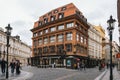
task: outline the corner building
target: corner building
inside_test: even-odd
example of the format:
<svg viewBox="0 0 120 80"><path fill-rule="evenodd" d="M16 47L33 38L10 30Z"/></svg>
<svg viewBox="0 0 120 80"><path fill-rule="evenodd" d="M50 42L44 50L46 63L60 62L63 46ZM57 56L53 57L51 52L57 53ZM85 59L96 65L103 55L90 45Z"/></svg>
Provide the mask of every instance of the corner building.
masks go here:
<svg viewBox="0 0 120 80"><path fill-rule="evenodd" d="M31 59L32 65L41 66L39 67L44 67L51 66L54 62L56 65L56 67L63 67L76 68L76 66L77 62L82 61L83 61L87 64L88 63L87 58L88 60L88 31L89 25L87 24L87 20L80 11L76 8L74 4L71 3L53 10L47 13L40 17L39 16L39 20L34 23L34 27L31 30L33 34L32 41L32 57Z"/></svg>

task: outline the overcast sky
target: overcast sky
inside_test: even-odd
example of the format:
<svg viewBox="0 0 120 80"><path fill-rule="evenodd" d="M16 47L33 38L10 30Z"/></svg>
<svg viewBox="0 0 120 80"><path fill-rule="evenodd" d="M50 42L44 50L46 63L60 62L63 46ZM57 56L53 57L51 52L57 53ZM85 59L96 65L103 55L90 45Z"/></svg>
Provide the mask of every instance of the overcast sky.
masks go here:
<svg viewBox="0 0 120 80"><path fill-rule="evenodd" d="M54 9L62 6L72 2L83 14L88 20L88 22L92 23L94 25L98 25L100 24L106 30L107 25L106 21L109 19L110 15L113 15L113 18L117 20L117 0L0 0L0 27L5 28L10 22L12 29L13 27L12 34L13 36L18 35L20 35L21 40L24 42L29 43L27 44L31 45L32 39L31 41L32 34L30 30L30 29L34 28L33 27L34 22L38 20L39 17L48 12ZM116 21L114 33L113 40L118 42L118 35L119 37L118 30L118 26ZM107 36L108 36L107 32L106 35Z"/></svg>

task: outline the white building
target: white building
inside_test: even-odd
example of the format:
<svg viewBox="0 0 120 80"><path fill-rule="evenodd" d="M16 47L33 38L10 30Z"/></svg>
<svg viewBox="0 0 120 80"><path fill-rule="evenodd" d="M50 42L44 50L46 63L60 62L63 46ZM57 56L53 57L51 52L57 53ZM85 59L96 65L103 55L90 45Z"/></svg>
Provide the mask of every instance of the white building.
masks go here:
<svg viewBox="0 0 120 80"><path fill-rule="evenodd" d="M31 47L29 46L25 43L21 41L19 36L13 36L15 37L11 36L9 40L10 47L9 48L9 54L8 59L9 57L9 62L14 58L19 59L17 60L21 60L20 61L23 65L26 64L27 64L27 58L29 58L31 53ZM6 60L6 53L7 55L6 50L6 41L7 43L6 35L3 29L1 27L0 30L0 58L3 58L3 56Z"/></svg>
<svg viewBox="0 0 120 80"><path fill-rule="evenodd" d="M88 51L90 58L98 59L102 59L102 37L98 31L93 27L94 26L90 24L89 23L90 27L88 31L89 38L88 39Z"/></svg>
<svg viewBox="0 0 120 80"><path fill-rule="evenodd" d="M110 48L109 39L107 38L105 38L105 46L104 47L106 55L105 56L106 63L110 63ZM117 43L114 41L112 43L112 59L113 63L117 63L116 55L119 51L119 47Z"/></svg>

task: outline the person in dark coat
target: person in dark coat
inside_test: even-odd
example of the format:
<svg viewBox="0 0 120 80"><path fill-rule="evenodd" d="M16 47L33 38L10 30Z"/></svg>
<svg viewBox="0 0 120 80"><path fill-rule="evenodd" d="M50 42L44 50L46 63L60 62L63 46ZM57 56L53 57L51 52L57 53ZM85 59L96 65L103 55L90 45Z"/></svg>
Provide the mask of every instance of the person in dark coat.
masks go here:
<svg viewBox="0 0 120 80"><path fill-rule="evenodd" d="M16 60L16 74L19 75L20 73L20 61L18 60Z"/></svg>
<svg viewBox="0 0 120 80"><path fill-rule="evenodd" d="M3 59L5 58L3 58L0 63L1 65L1 72L4 74L5 73L6 65L7 62Z"/></svg>
<svg viewBox="0 0 120 80"><path fill-rule="evenodd" d="M12 63L11 61L9 66L11 67L11 72L13 75L15 67L15 62L12 58Z"/></svg>

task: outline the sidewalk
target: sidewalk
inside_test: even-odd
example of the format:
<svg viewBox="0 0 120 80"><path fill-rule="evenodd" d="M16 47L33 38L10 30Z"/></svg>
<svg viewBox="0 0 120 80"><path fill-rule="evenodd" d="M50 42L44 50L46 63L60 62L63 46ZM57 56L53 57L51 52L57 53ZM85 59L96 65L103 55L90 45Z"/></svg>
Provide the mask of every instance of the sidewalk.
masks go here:
<svg viewBox="0 0 120 80"><path fill-rule="evenodd" d="M110 74L110 69L106 69L102 74L98 76L95 80L109 80ZM120 73L119 75L120 72L118 72L116 66L113 70L113 80L120 80Z"/></svg>
<svg viewBox="0 0 120 80"><path fill-rule="evenodd" d="M6 79L6 76L4 75L2 75L1 71L0 74L0 80L20 80L25 80L33 76L33 73L28 72L24 71L21 70L21 71L20 75L16 75L15 72L13 76L9 70L9 77L10 78Z"/></svg>

